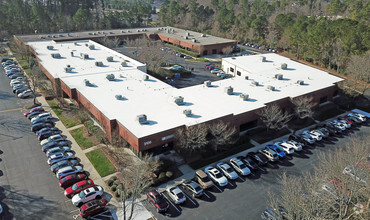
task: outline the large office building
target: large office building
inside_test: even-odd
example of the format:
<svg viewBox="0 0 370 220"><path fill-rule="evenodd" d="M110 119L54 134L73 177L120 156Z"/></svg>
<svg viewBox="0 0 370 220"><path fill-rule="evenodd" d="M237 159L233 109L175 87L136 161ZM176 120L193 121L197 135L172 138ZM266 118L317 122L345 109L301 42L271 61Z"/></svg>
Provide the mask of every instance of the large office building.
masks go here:
<svg viewBox="0 0 370 220"><path fill-rule="evenodd" d="M146 74L146 65L105 47L92 40L58 42L52 41L36 41L28 43L30 49L37 58L42 70L53 83L59 93L74 100L77 104L86 108L104 127L108 138L112 139L113 135L118 134L138 151L154 150L173 145L176 130L202 123L212 123L218 121L228 122L239 130L242 130L259 120L256 112L273 102L285 108L291 108L291 99L303 96L309 95L314 97L314 101L318 103L326 101L336 94L336 83L342 79L317 69L302 64L276 54L269 54L226 58L221 61L224 70L235 77L214 82L207 81L203 84L179 89Z"/></svg>

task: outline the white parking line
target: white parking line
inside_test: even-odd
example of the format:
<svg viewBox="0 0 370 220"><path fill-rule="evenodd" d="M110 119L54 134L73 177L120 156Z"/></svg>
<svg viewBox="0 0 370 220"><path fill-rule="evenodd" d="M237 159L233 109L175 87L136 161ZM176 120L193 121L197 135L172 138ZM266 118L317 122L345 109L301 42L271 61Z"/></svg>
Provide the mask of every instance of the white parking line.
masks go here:
<svg viewBox="0 0 370 220"><path fill-rule="evenodd" d="M235 186L229 181L228 183L233 187Z"/></svg>
<svg viewBox="0 0 370 220"><path fill-rule="evenodd" d="M177 206L173 204L169 198L162 193L162 194L168 201L169 202L170 202L173 207L180 213L182 212L176 207Z"/></svg>
<svg viewBox="0 0 370 220"><path fill-rule="evenodd" d="M189 201L190 200L194 205L195 207L196 205L196 204L190 197L185 194L185 195Z"/></svg>
<svg viewBox="0 0 370 220"><path fill-rule="evenodd" d="M72 213L78 211L80 209L77 209L75 210L69 212Z"/></svg>
<svg viewBox="0 0 370 220"><path fill-rule="evenodd" d="M216 186L218 185L213 185L221 192L223 191L221 189Z"/></svg>
<svg viewBox="0 0 370 220"><path fill-rule="evenodd" d="M209 199L210 198L208 194L207 195L205 191L203 194Z"/></svg>
<svg viewBox="0 0 370 220"><path fill-rule="evenodd" d="M243 182L246 181L244 179L239 176L238 178Z"/></svg>

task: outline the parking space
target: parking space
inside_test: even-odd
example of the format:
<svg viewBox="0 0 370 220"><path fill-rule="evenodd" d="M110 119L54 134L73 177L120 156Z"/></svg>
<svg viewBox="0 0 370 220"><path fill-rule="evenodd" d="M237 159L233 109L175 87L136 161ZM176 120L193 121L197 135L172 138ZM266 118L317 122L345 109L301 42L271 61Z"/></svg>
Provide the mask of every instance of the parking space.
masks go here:
<svg viewBox="0 0 370 220"><path fill-rule="evenodd" d="M331 136L318 143L304 147L302 151L296 152L282 160L273 163L269 163L265 166L259 168L246 177L240 177L233 181L229 181L228 185L224 187L215 187L205 190L205 194L198 198L191 198L188 193L187 195L197 206L189 202L184 205L176 205L176 208L172 207L166 213L162 214L157 213L153 205L145 201L144 206L158 219L166 219L170 218L183 219L260 219L261 212L268 206L267 201L268 191L277 192L279 185L279 179L284 172L289 176L299 176L306 172L312 171L314 165L319 160L318 156L322 153L328 153L347 144L350 136L359 135L370 136L370 131L369 122L349 129L338 135Z"/></svg>

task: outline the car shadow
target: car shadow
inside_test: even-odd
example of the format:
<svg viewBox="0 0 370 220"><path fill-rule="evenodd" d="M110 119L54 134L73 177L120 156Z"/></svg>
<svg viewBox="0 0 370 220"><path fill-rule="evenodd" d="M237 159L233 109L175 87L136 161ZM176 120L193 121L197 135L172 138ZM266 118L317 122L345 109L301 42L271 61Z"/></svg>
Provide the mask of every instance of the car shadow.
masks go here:
<svg viewBox="0 0 370 220"><path fill-rule="evenodd" d="M290 167L294 165L294 163L290 162L291 161L284 159L286 160L279 160L279 165L283 166Z"/></svg>
<svg viewBox="0 0 370 220"><path fill-rule="evenodd" d="M191 209L196 208L200 207L199 206L199 203L194 199L190 196L187 196L186 201L183 203L179 205L179 206Z"/></svg>
<svg viewBox="0 0 370 220"><path fill-rule="evenodd" d="M198 197L198 199L204 201L208 202L212 202L216 201L216 196L211 193L208 191L204 191L204 194L200 197Z"/></svg>
<svg viewBox="0 0 370 220"><path fill-rule="evenodd" d="M236 185L235 181L231 181L229 180L228 184L223 188L231 190L237 188L237 183Z"/></svg>
<svg viewBox="0 0 370 220"><path fill-rule="evenodd" d="M325 147L324 143L320 142L316 142L315 145L316 147L320 147L321 148Z"/></svg>
<svg viewBox="0 0 370 220"><path fill-rule="evenodd" d="M252 172L251 174L246 177L247 178L251 180L255 180L260 178L261 177L261 173L256 170L257 171Z"/></svg>
<svg viewBox="0 0 370 220"><path fill-rule="evenodd" d="M263 167L259 166L259 168L258 168L260 173L263 174L268 174L269 173L267 169L266 170L265 166Z"/></svg>
<svg viewBox="0 0 370 220"><path fill-rule="evenodd" d="M278 162L276 161L274 162L269 162L266 167L272 169L279 169Z"/></svg>
<svg viewBox="0 0 370 220"><path fill-rule="evenodd" d="M308 157L307 154L312 154L312 152L308 150L303 149L300 151L296 151L294 154L294 156L300 158L305 159L309 159L309 155Z"/></svg>

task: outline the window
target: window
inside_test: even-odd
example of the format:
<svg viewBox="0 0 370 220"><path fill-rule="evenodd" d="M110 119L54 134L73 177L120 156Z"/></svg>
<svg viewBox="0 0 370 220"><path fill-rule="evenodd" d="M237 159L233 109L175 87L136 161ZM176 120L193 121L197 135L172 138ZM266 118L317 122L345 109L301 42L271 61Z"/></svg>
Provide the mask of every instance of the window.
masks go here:
<svg viewBox="0 0 370 220"><path fill-rule="evenodd" d="M212 49L212 54L217 54L217 49Z"/></svg>
<svg viewBox="0 0 370 220"><path fill-rule="evenodd" d="M230 67L230 72L234 72L234 68Z"/></svg>
<svg viewBox="0 0 370 220"><path fill-rule="evenodd" d="M204 50L203 53L203 55L208 55L208 51L206 50Z"/></svg>
<svg viewBox="0 0 370 220"><path fill-rule="evenodd" d="M327 101L327 96L323 96L325 97L321 97L320 100L320 104L321 104Z"/></svg>
<svg viewBox="0 0 370 220"><path fill-rule="evenodd" d="M241 76L241 72L239 71L237 71L237 75L240 76Z"/></svg>

